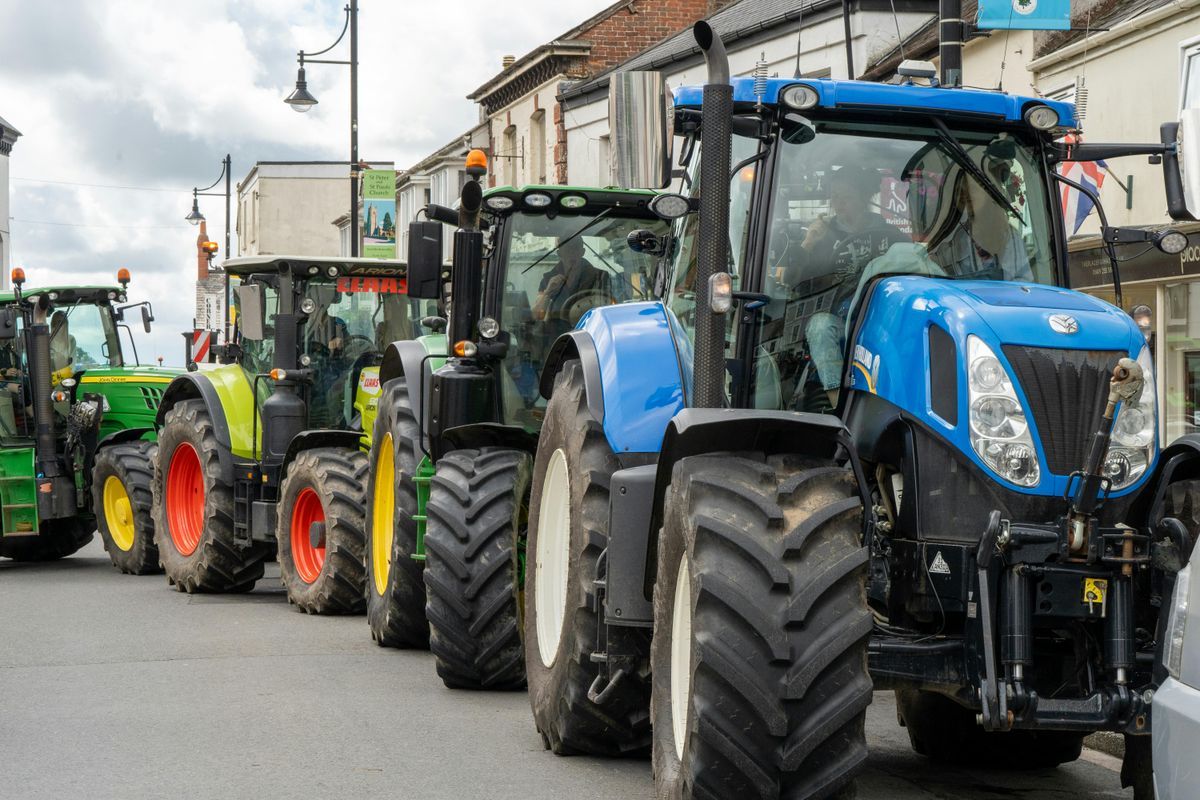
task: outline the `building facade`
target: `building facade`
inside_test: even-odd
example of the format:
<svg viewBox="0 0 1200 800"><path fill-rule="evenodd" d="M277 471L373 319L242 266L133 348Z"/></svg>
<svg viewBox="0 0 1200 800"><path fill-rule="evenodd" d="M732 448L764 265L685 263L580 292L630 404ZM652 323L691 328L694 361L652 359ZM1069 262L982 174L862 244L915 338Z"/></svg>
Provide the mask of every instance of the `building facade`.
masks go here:
<svg viewBox="0 0 1200 800"><path fill-rule="evenodd" d="M487 124L480 124L456 138L408 169L397 173L397 216L398 220L397 243L401 259L406 257L408 246L408 223L414 220L421 209L429 203L452 207L458 199L463 183L467 178L465 170L465 157L472 148L486 151L489 147ZM443 257L447 262L451 258L452 237L446 235L443 239ZM489 173L497 168L497 161L489 158Z"/></svg>
<svg viewBox="0 0 1200 800"><path fill-rule="evenodd" d="M467 96L480 105L481 120L487 131L491 163L487 185L564 184L570 180L570 150L564 114L557 98L562 82L585 80L607 70L694 23L730 0L620 0L561 36L518 58L505 57L502 70Z"/></svg>
<svg viewBox="0 0 1200 800"><path fill-rule="evenodd" d="M847 52L842 0L740 0L711 15L709 21L725 42L733 75L751 75L761 61L768 76L850 77L852 59L855 76L874 59L897 46L897 29L907 37L937 15L937 0L854 0L849 10L850 48ZM682 31L597 75L565 85L559 95L568 162L567 183L606 186L614 183L609 146L608 89L609 75L614 69L660 71L671 88L704 83L706 72L703 57L689 30Z"/></svg>
<svg viewBox="0 0 1200 800"><path fill-rule="evenodd" d="M10 213L9 164L11 153L16 140L22 134L0 117L0 289L8 289L10 282L9 277L12 257L11 238L9 221Z"/></svg>
<svg viewBox="0 0 1200 800"><path fill-rule="evenodd" d="M348 162L293 162L261 161L256 163L237 187L237 213L238 255L265 255L294 254L338 256L349 252L349 224L337 226L339 216L349 216L350 175ZM394 169L392 162L372 162L366 166L370 169Z"/></svg>

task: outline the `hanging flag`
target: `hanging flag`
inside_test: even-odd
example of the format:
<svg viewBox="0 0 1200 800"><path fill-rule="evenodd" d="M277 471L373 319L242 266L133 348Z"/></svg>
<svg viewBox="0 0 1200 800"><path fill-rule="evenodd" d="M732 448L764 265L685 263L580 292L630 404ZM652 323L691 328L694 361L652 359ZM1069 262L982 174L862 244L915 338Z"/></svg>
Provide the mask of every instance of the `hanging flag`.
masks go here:
<svg viewBox="0 0 1200 800"><path fill-rule="evenodd" d="M976 28L985 29L1060 30L1070 29L1070 0L979 0Z"/></svg>
<svg viewBox="0 0 1200 800"><path fill-rule="evenodd" d="M1094 204L1090 198L1078 190L1065 184L1061 184L1061 199L1065 225L1075 235L1094 208ZM1059 171L1063 176L1099 193L1105 177L1106 163L1102 160L1082 162L1065 161L1060 164ZM1062 141L1068 144L1075 143L1078 139L1073 135L1067 135Z"/></svg>

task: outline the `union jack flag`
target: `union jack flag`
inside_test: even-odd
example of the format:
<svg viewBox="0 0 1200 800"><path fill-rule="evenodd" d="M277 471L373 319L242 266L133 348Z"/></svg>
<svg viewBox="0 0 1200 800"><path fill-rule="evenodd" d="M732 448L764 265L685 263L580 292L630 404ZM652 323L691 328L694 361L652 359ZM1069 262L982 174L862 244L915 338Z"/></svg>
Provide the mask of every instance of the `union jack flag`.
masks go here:
<svg viewBox="0 0 1200 800"><path fill-rule="evenodd" d="M1094 204L1091 199L1076 189L1065 184L1061 184L1061 200L1065 223L1072 235L1076 234L1094 208ZM1091 189L1098 194L1104 181L1107 164L1102 160L1091 162L1081 162L1065 161L1060 164L1059 171L1063 176ZM1079 140L1073 135L1067 135L1062 141L1067 144L1073 144Z"/></svg>

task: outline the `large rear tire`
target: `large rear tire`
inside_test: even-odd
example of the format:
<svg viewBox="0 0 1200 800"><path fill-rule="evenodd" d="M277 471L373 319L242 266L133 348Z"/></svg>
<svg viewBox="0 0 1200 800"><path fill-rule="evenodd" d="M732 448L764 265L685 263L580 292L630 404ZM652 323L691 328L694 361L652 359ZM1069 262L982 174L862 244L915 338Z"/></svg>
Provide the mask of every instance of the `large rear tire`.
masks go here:
<svg viewBox="0 0 1200 800"><path fill-rule="evenodd" d="M872 682L867 670L866 646L873 625L864 594L868 552L861 542L862 506L850 471L793 457L749 457L727 453L684 458L677 464L664 503L665 516L658 547L651 666L654 684L652 706L654 769L657 797L822 798L843 796L854 791L854 778L866 763L865 713L872 696Z"/></svg>
<svg viewBox="0 0 1200 800"><path fill-rule="evenodd" d="M603 706L590 701L588 692L600 669L591 657L596 648L600 609L595 584L600 572L599 558L607 543L609 478L620 467L601 426L589 413L579 361L567 361L558 377L546 412L535 462L530 503L529 560L525 584L525 660L530 699L536 724L548 748L557 754L644 755L650 747L649 682L643 674L629 672L613 687Z"/></svg>
<svg viewBox="0 0 1200 800"><path fill-rule="evenodd" d="M425 616L425 589L422 576L423 564L413 559L417 544L417 493L414 478L418 464L416 455L420 432L404 376L388 381L382 393L373 432L366 513L367 618L373 639L381 646L404 648L425 648L429 642L429 628Z"/></svg>
<svg viewBox="0 0 1200 800"><path fill-rule="evenodd" d="M359 614L365 610L365 481L368 469L367 454L346 448L330 447L303 451L293 460L281 485L276 531L278 559L281 577L290 602L307 614ZM311 533L314 522L323 527L323 538L314 544Z"/></svg>
<svg viewBox="0 0 1200 800"><path fill-rule="evenodd" d="M152 514L154 465L157 455L157 443L138 441L104 447L96 454L93 472L93 508L97 517L97 526L112 564L124 574L143 575L162 572L154 539L154 526Z"/></svg>
<svg viewBox="0 0 1200 800"><path fill-rule="evenodd" d="M41 522L38 535L0 537L0 556L20 562L41 562L57 560L73 554L92 540L95 527L92 516L84 516L47 520Z"/></svg>
<svg viewBox="0 0 1200 800"><path fill-rule="evenodd" d="M428 525L425 540L427 558L424 573L431 646L439 676L448 687L472 689L517 689L526 685L521 635L521 588L518 582L528 518L528 502L532 464L528 453L506 448L453 451L439 460L428 503Z"/></svg>
<svg viewBox="0 0 1200 800"><path fill-rule="evenodd" d="M182 592L248 592L263 575L268 548L258 545L244 547L235 543L233 525L234 508L232 475L223 473L211 414L202 400L192 399L180 402L167 411L158 439L159 449L153 486L154 538L168 582Z"/></svg>
<svg viewBox="0 0 1200 800"><path fill-rule="evenodd" d="M1081 756L1084 734L1070 731L1036 730L1016 730L1005 732L986 732L976 722L974 712L938 693L913 690L896 690L897 713L907 730L913 751L932 760L963 766L984 766L1009 765L1023 769L1046 769L1077 760Z"/></svg>

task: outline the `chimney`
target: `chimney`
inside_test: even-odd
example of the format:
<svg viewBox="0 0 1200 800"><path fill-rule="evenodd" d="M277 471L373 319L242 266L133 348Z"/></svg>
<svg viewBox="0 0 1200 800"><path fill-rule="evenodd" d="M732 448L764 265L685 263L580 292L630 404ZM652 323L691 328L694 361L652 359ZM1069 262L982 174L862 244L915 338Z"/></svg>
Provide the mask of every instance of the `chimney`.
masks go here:
<svg viewBox="0 0 1200 800"><path fill-rule="evenodd" d="M196 244L197 266L197 280L205 280L209 274L209 261L208 256L203 247L208 240L206 228L206 220L202 220L199 224L199 232Z"/></svg>
<svg viewBox="0 0 1200 800"><path fill-rule="evenodd" d="M515 61L515 56L511 55L504 55L502 58L502 69L505 70L509 69Z"/></svg>

